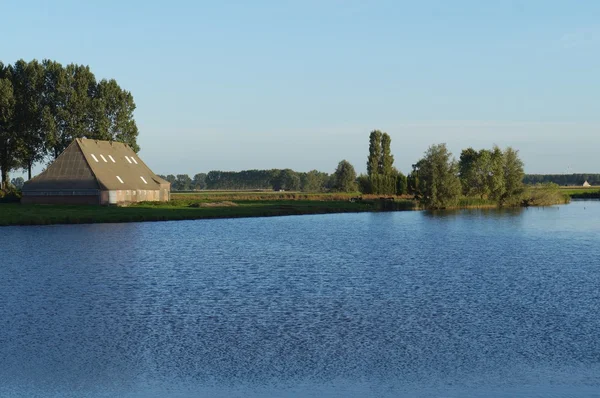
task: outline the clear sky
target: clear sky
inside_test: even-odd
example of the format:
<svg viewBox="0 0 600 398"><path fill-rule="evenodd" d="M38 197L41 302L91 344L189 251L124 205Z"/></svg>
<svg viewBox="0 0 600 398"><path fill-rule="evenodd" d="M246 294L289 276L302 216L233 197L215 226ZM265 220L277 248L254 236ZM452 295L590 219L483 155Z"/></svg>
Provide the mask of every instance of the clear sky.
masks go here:
<svg viewBox="0 0 600 398"><path fill-rule="evenodd" d="M369 131L376 128L390 133L397 167L406 173L430 144L445 142L457 157L464 147L512 146L518 149L529 173L600 172L600 0L562 1L542 0L520 1L369 1L315 0L281 1L130 1L0 0L0 55L2 62L49 58L65 64L72 62L89 65L97 78L114 78L135 96L141 158L157 173L169 174L261 168L290 168L300 171L315 169L331 172L342 158L351 161L359 173L366 169Z"/></svg>

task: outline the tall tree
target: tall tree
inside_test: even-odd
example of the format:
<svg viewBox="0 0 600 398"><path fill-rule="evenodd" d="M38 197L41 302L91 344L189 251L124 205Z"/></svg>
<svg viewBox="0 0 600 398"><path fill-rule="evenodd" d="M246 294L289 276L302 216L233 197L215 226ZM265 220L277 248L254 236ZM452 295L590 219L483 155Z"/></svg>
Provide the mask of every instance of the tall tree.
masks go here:
<svg viewBox="0 0 600 398"><path fill-rule="evenodd" d="M390 176L394 174L393 165L394 161L394 157L391 153L391 137L387 133L383 133L381 141L382 149L381 158L381 162L380 174L387 176Z"/></svg>
<svg viewBox="0 0 600 398"><path fill-rule="evenodd" d="M373 130L370 134L369 154L367 164L367 173L370 178L374 175L379 174L380 168L380 164L382 156L382 149L381 145L382 141L382 133L378 130Z"/></svg>
<svg viewBox="0 0 600 398"><path fill-rule="evenodd" d="M461 184L458 175L458 163L452 158L452 154L448 151L445 144L439 144L433 145L426 151L424 158L419 163L418 176L421 188L420 189L422 196L421 201L426 207L436 209L450 207L457 204L461 191Z"/></svg>
<svg viewBox="0 0 600 398"><path fill-rule="evenodd" d="M500 204L503 205L506 201L519 196L523 190L524 165L518 155L518 151L513 149L512 147L507 147L504 152L503 157L504 162L503 164L505 189L504 195L500 199Z"/></svg>
<svg viewBox="0 0 600 398"><path fill-rule="evenodd" d="M370 134L369 154L367 164L367 171L370 182L369 186L373 194L396 194L396 174L393 170L394 157L391 153L391 138L387 133L383 133L378 130L374 130Z"/></svg>
<svg viewBox="0 0 600 398"><path fill-rule="evenodd" d="M301 187L302 191L307 192L320 192L324 191L326 186L329 175L326 173L315 170L310 171L302 174L301 179Z"/></svg>
<svg viewBox="0 0 600 398"><path fill-rule="evenodd" d="M19 59L12 68L12 77L15 101L14 128L18 138L18 154L19 164L28 171L28 179L32 178L32 168L34 164L44 159L46 150L46 134L42 124L44 87L44 81L45 77L43 65L35 60L28 62Z"/></svg>
<svg viewBox="0 0 600 398"><path fill-rule="evenodd" d="M207 183L206 185L206 180L207 174L205 173L198 173L193 177L192 188L195 190L202 190L206 189Z"/></svg>
<svg viewBox="0 0 600 398"><path fill-rule="evenodd" d="M399 195L405 195L407 192L408 188L408 184L407 177L401 172L397 171L396 184L396 194Z"/></svg>
<svg viewBox="0 0 600 398"><path fill-rule="evenodd" d="M334 177L334 190L341 192L357 192L356 173L354 168L347 160L343 160L339 162L339 163L333 175Z"/></svg>
<svg viewBox="0 0 600 398"><path fill-rule="evenodd" d="M10 70L0 62L0 165L1 183L0 188L5 189L8 184L8 172L16 166L16 143L17 139L12 126L12 122L15 104L11 79Z"/></svg>
<svg viewBox="0 0 600 398"><path fill-rule="evenodd" d="M459 174L463 190L463 194L469 195L469 191L473 181L475 177L475 164L480 154L474 149L472 147L462 150L459 160Z"/></svg>
<svg viewBox="0 0 600 398"><path fill-rule="evenodd" d="M505 195L506 187L504 177L504 155L502 151L498 146L494 146L491 152L490 166L488 174L488 185L490 194L490 198L500 202Z"/></svg>
<svg viewBox="0 0 600 398"><path fill-rule="evenodd" d="M133 116L133 113L136 107L132 96L130 92L122 90L115 80L101 80L95 89L91 103L92 107L91 116L93 122L91 128L93 137L99 139L122 142L128 144L135 152L140 151L137 143L138 129Z"/></svg>
<svg viewBox="0 0 600 398"><path fill-rule="evenodd" d="M192 180L187 174L180 174L176 176L175 186L176 184L176 190L184 191L188 191L191 190Z"/></svg>

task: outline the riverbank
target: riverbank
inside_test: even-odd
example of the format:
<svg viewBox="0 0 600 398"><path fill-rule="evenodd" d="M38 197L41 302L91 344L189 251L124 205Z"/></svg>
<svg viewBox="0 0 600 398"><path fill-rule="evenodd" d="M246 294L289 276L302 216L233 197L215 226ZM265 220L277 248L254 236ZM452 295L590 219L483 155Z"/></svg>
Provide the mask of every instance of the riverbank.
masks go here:
<svg viewBox="0 0 600 398"><path fill-rule="evenodd" d="M297 215L414 210L421 210L417 202L408 197L398 197L382 198L370 195L325 193L315 194L284 192L237 192L211 191L194 193L173 193L171 201L166 203L146 202L123 207L56 205L24 205L17 203L0 203L0 226L103 223L115 223L226 218L262 217ZM496 202L475 198L462 198L455 208L461 209L474 208L497 208ZM542 205L561 204L566 202L557 200L553 203L538 200L532 205ZM538 194L544 191L535 190Z"/></svg>
<svg viewBox="0 0 600 398"><path fill-rule="evenodd" d="M21 225L79 224L92 223L112 223L158 221L227 218L260 217L356 212L372 212L386 210L401 210L403 205L407 211L409 205L398 202L388 209L383 207L378 201L329 201L297 200L218 202L197 202L187 204L178 200L167 203L145 203L124 207L86 206L0 204L0 226Z"/></svg>

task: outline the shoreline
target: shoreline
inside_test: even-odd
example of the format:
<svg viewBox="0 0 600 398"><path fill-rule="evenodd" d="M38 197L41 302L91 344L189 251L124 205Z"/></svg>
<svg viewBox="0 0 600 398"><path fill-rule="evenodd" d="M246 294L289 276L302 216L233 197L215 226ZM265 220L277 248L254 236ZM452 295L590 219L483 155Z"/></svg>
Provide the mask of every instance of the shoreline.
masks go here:
<svg viewBox="0 0 600 398"><path fill-rule="evenodd" d="M414 201L402 199L393 201L387 200L367 200L355 202L334 200L279 200L224 202L209 202L181 203L176 200L164 204L146 203L122 207L59 205L31 205L15 203L0 204L0 226L29 226L145 222L245 218L349 213L411 211L426 211ZM466 203L440 211L471 209L493 209L499 207L489 203Z"/></svg>

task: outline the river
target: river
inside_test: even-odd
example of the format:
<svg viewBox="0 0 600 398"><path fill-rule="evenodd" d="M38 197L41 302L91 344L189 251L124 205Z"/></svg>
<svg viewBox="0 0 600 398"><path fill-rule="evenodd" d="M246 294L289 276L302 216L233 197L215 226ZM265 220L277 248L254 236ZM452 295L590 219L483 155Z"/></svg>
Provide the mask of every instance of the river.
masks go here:
<svg viewBox="0 0 600 398"><path fill-rule="evenodd" d="M510 210L466 210L447 212L396 212L119 224L0 227L0 397L508 397L600 397L600 201L577 201L564 206Z"/></svg>

